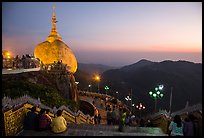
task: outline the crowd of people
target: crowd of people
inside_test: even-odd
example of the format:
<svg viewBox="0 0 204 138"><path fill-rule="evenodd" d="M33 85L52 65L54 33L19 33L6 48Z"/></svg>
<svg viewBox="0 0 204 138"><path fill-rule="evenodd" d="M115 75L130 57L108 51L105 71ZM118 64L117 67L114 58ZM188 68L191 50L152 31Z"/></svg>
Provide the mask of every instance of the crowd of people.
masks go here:
<svg viewBox="0 0 204 138"><path fill-rule="evenodd" d="M197 118L191 112L188 116L183 119L178 115L175 115L173 119L173 120L170 121L168 128L169 132L168 131L169 136L198 136L202 135L202 130L199 129L202 128ZM150 119L143 120L145 119L142 118L138 119L124 108L120 108L119 110L119 114L118 115L115 109L113 105L113 107L112 111L109 105L108 107L107 116L107 125L119 125L119 131L123 132L123 127L126 126L148 127L155 127Z"/></svg>
<svg viewBox="0 0 204 138"><path fill-rule="evenodd" d="M62 110L58 110L54 118L52 119L49 115L49 110L43 109L42 108L38 114L36 111L36 107L34 106L26 115L24 122L24 129L29 130L35 130L39 131L44 130L50 130L55 133L61 133L66 131L67 129L67 123L63 116L62 115ZM170 122L168 128L169 132L169 136L199 136L199 123L197 119L193 114L189 114L183 121L179 115L175 115L171 121ZM135 118L134 115L130 115L125 108L120 108L119 115L116 114L114 107L112 111L111 112L111 108L108 108L107 117L107 125L119 125L119 126L118 130L122 133L124 126L131 126L131 124L133 124ZM153 127L153 125L151 121L149 119L146 123L144 119L140 119L136 126L143 127ZM98 114L94 116L95 125L96 124L100 124L101 118L101 116L102 115Z"/></svg>
<svg viewBox="0 0 204 138"><path fill-rule="evenodd" d="M9 58L4 58L2 54L3 63L2 61L2 67L5 68L11 68L15 69L24 68L24 69L35 68L40 67L40 60L38 58L34 58L34 57L28 54L24 55L21 56L23 57L21 57L17 55L15 56L17 57Z"/></svg>
<svg viewBox="0 0 204 138"><path fill-rule="evenodd" d="M49 64L43 64L43 62L41 62L40 66L41 64L41 69L48 70L53 70L51 71L56 70L57 71L61 70L65 71L70 70L70 67L66 64L62 63L62 59L61 61L57 61L57 62L54 61L53 63Z"/></svg>
<svg viewBox="0 0 204 138"><path fill-rule="evenodd" d="M21 57L17 55L18 56L10 58L6 58L2 55L3 62L2 63L2 68L6 68L19 69L23 69L21 68L25 69L36 68L41 67L41 69L50 70L54 69L57 70L70 70L70 67L65 64L62 63L62 60L57 62L54 61L52 64L45 64L37 58L35 58L32 56L28 54L24 55L21 56L23 57Z"/></svg>
<svg viewBox="0 0 204 138"><path fill-rule="evenodd" d="M132 113L125 108L123 107L122 106L117 109L114 105L112 109L111 110L110 106L108 106L107 115L106 114L107 118L107 125L119 125L119 131L123 132L123 127L125 126L142 127L153 127L153 125L150 119L148 119L147 123L143 118L139 118L132 114L130 114Z"/></svg>
<svg viewBox="0 0 204 138"><path fill-rule="evenodd" d="M169 127L169 135L172 136L197 136L201 135L199 133L199 123L197 119L193 114L189 114L183 121L179 115L175 115L172 121L170 122Z"/></svg>
<svg viewBox="0 0 204 138"><path fill-rule="evenodd" d="M58 110L53 120L49 115L49 109L41 109L39 113L36 112L36 106L32 107L31 111L29 111L26 115L24 122L24 129L27 130L35 130L39 131L46 130L50 130L55 133L61 133L66 131L67 129L67 123L63 116L62 115L62 110Z"/></svg>

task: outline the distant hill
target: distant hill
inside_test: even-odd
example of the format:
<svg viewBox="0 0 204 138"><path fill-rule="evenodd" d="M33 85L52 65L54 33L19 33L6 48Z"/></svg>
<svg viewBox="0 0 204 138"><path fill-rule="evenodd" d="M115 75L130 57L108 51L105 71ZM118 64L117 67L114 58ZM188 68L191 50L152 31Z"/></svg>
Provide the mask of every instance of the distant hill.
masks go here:
<svg viewBox="0 0 204 138"><path fill-rule="evenodd" d="M106 66L108 65L96 64L92 64L78 63L78 69L84 71L88 73L92 74L96 73L94 74L99 73L100 74L104 72L105 71L112 69L115 69L117 67Z"/></svg>
<svg viewBox="0 0 204 138"><path fill-rule="evenodd" d="M74 73L75 79L76 81L80 83L77 85L79 89L89 91L97 91L97 85L98 85L97 83L99 82L96 82L94 77L95 77L96 74L99 74L100 75L105 71L116 68L117 67L106 66L108 65L96 64L92 64L78 63L78 68L75 74ZM91 87L87 87L90 85L91 85Z"/></svg>
<svg viewBox="0 0 204 138"><path fill-rule="evenodd" d="M139 61L139 62L129 65L123 67L120 69L126 72L130 71L135 70L141 69L143 67L154 64L154 62L143 59Z"/></svg>
<svg viewBox="0 0 204 138"><path fill-rule="evenodd" d="M202 63L194 63L186 61L173 61L153 62L144 59L140 61L131 65L125 66L119 69L114 69L106 71L102 74L103 81L101 85L102 86L108 85L110 87L109 94L116 96L115 92L118 91L120 99L124 100L125 96L127 96L131 88L133 95L133 103L143 102L147 107L146 112L153 111L154 107L154 101L148 94L149 91L159 84L164 84L164 97L157 100L157 107L163 109L169 109L169 103L171 87L173 87L173 91L172 110L175 111L181 109L185 107L187 101L189 101L189 105L200 103L202 102Z"/></svg>

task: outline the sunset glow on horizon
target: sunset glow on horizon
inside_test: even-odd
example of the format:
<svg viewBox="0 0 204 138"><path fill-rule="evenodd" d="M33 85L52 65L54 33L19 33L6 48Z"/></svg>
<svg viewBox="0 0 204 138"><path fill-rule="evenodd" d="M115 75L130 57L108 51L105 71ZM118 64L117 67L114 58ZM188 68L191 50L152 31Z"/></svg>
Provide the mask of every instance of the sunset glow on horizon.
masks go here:
<svg viewBox="0 0 204 138"><path fill-rule="evenodd" d="M85 63L89 63L102 64L114 66L120 66L134 63L142 59L152 60L152 61L175 60L186 60L199 63L202 63L202 2L116 2L55 2L56 6L57 30L62 38L62 41L70 47L77 58L78 62ZM9 50L13 55L32 54L36 45L45 41L51 30L52 2L2 2L2 50Z"/></svg>

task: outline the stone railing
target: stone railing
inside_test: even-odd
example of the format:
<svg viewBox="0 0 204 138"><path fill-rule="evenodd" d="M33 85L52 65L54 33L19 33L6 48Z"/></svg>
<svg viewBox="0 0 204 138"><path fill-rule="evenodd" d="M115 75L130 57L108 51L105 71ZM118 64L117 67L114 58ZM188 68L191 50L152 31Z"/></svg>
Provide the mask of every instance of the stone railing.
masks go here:
<svg viewBox="0 0 204 138"><path fill-rule="evenodd" d="M180 115L186 113L190 113L196 111L201 111L202 113L202 104L198 104L190 106L189 106L181 110L171 113L171 116L175 116L176 114Z"/></svg>
<svg viewBox="0 0 204 138"><path fill-rule="evenodd" d="M112 96L105 94L98 93L94 92L84 91L79 90L78 93L79 91L79 95L84 96L98 97L103 98L107 97L110 98L114 98Z"/></svg>
<svg viewBox="0 0 204 138"><path fill-rule="evenodd" d="M172 117L174 117L176 115L180 115L182 119L184 119L188 113L196 113L194 112L199 111L202 115L202 105L200 104L195 104L197 105L190 106L178 111L171 113L171 117L170 114L170 112L168 112L165 110L160 110L159 112L149 115L143 118L149 119L151 120L154 126L160 127L163 131L165 133L169 132L168 131L168 127Z"/></svg>
<svg viewBox="0 0 204 138"><path fill-rule="evenodd" d="M14 108L20 106L20 105L25 103L29 103L33 105L41 108L45 108L50 110L52 113L55 108L53 108L53 109L41 103L40 98L36 99L33 98L27 95L23 95L25 96L18 97L20 98L12 99L9 97L4 96L2 100L2 109L3 111L6 110Z"/></svg>
<svg viewBox="0 0 204 138"><path fill-rule="evenodd" d="M178 111L174 112L171 113L171 117L177 115L175 114L179 115L189 113L191 113L195 111L200 111L202 114L202 104L198 104L190 106L189 106L182 109ZM160 110L159 112L149 115L148 115L144 118L152 118L156 117L160 115L165 115L167 118L170 117L170 112L168 112L165 110Z"/></svg>
<svg viewBox="0 0 204 138"><path fill-rule="evenodd" d="M79 124L83 123L94 124L94 118L89 116L90 115L85 115L79 110L75 113L73 112L67 107L63 105L57 109L55 106L53 109L49 107L42 104L38 98L38 100L26 95L23 96L16 99L10 99L9 97L5 97L2 99L2 103L3 123L3 129L4 135L8 136L15 135L19 132L23 130L23 122L26 114L29 110L31 108L34 106L38 107L37 108L38 113L42 107L43 108L50 109L50 114L49 114L53 119L57 111L58 110L63 110L62 115L66 120L69 123L74 123Z"/></svg>
<svg viewBox="0 0 204 138"><path fill-rule="evenodd" d="M152 114L150 114L144 117L145 118L151 119L156 117L162 115L166 116L168 119L169 115L169 111L168 113L166 110L158 110L160 111Z"/></svg>
<svg viewBox="0 0 204 138"><path fill-rule="evenodd" d="M153 126L161 128L162 131L167 134L168 132L168 128L170 120L168 117L163 114L161 114L151 119L151 121L153 125Z"/></svg>

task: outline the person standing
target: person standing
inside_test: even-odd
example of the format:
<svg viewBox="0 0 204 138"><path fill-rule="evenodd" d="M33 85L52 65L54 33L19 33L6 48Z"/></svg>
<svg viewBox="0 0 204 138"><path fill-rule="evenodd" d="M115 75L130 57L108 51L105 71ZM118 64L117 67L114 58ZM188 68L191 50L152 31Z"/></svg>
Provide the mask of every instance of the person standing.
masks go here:
<svg viewBox="0 0 204 138"><path fill-rule="evenodd" d="M145 127L145 122L143 118L141 118L139 124L140 127Z"/></svg>
<svg viewBox="0 0 204 138"><path fill-rule="evenodd" d="M194 129L193 122L188 118L190 117L186 117L184 121L184 136L194 136Z"/></svg>
<svg viewBox="0 0 204 138"><path fill-rule="evenodd" d="M94 123L97 124L98 124L98 117L96 113L94 116Z"/></svg>
<svg viewBox="0 0 204 138"><path fill-rule="evenodd" d="M183 132L183 124L179 115L175 115L174 118L173 122L172 120L169 126L170 136L183 136L184 135Z"/></svg>
<svg viewBox="0 0 204 138"><path fill-rule="evenodd" d="M111 125L112 119L111 112L111 108L108 108L107 115L107 124L110 125Z"/></svg>
<svg viewBox="0 0 204 138"><path fill-rule="evenodd" d="M127 109L123 108L120 113L120 117L119 126L119 131L122 132L125 125L125 121L127 114L126 115L126 110Z"/></svg>
<svg viewBox="0 0 204 138"><path fill-rule="evenodd" d="M190 116L189 117L190 121L194 124L193 125L194 136L199 136L199 132L198 129L199 131L198 123L199 125L198 120L192 113L188 115Z"/></svg>
<svg viewBox="0 0 204 138"><path fill-rule="evenodd" d="M115 125L116 125L116 112L114 107L112 113L111 111L112 124Z"/></svg>
<svg viewBox="0 0 204 138"><path fill-rule="evenodd" d="M99 112L98 117L98 124L100 124L101 120L101 116Z"/></svg>

